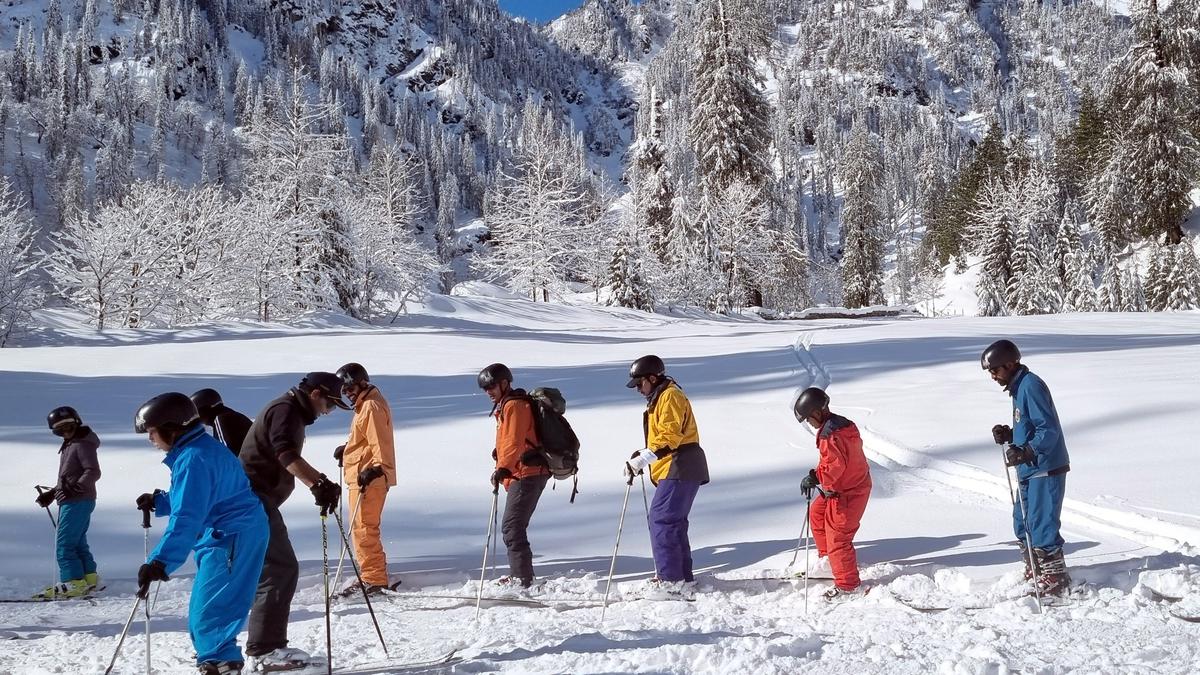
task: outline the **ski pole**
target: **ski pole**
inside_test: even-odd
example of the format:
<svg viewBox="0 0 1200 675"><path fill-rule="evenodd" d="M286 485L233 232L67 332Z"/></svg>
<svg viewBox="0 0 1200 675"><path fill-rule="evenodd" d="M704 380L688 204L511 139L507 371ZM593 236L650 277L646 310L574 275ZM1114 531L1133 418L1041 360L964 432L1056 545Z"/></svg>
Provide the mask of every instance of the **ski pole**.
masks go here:
<svg viewBox="0 0 1200 675"><path fill-rule="evenodd" d="M606 613L609 595L615 570L615 566L618 554L620 540L623 528L623 523L627 508L628 500L632 485L633 479L632 473L628 479L622 507L620 514L615 544L603 600L600 622L603 623Z"/></svg>
<svg viewBox="0 0 1200 675"><path fill-rule="evenodd" d="M1016 501L1019 505L1026 542L1026 556L1028 560L1030 570L1034 572L1033 587L1040 615L1043 611L1040 590L1036 576L1037 569L1035 561L1024 496L1020 488L1019 478L1016 493ZM1005 457L1005 471L1011 496L1013 487L1010 468ZM1006 444L1005 448L1010 447L1011 444Z"/></svg>
<svg viewBox="0 0 1200 675"><path fill-rule="evenodd" d="M802 528L802 536L804 540L805 564L804 609L806 616L808 612L810 568L810 561L809 550L811 542L811 524L810 517L811 497L812 493L811 490L806 492L806 509L804 526Z"/></svg>
<svg viewBox="0 0 1200 675"><path fill-rule="evenodd" d="M121 633L117 644L108 666L104 672L104 675L110 675L120 652L121 648L130 628L142 598L139 596L135 595L135 601L128 618Z"/></svg>
<svg viewBox="0 0 1200 675"><path fill-rule="evenodd" d="M494 534L494 525L497 514L498 506L498 484L493 484L493 498L491 508L491 514L489 515L487 536L485 542L481 572L476 605L475 620L478 621L482 600L485 577L487 570L489 547L491 545Z"/></svg>
<svg viewBox="0 0 1200 675"><path fill-rule="evenodd" d="M148 599L144 605L145 615L146 659L146 671L147 675L152 675L151 658L151 623L150 619L151 615L150 603ZM144 535L144 549L145 561L149 563L149 544L150 512L149 508L142 509L142 524Z"/></svg>
<svg viewBox="0 0 1200 675"><path fill-rule="evenodd" d="M44 507L47 513L53 528L57 531L57 523L50 509L49 505ZM52 489L52 488L45 486L35 485L35 489L40 497L44 491Z"/></svg>
<svg viewBox="0 0 1200 675"><path fill-rule="evenodd" d="M333 585L335 592L340 586L340 579L343 567L343 562L348 551L350 551L350 546L347 541L343 546L337 567ZM353 524L363 499L363 491L360 490L354 506L351 511L349 523Z"/></svg>
<svg viewBox="0 0 1200 675"><path fill-rule="evenodd" d="M360 570L354 557L353 552L349 552L349 559L353 569L373 623L386 657L388 656L388 650L378 622L375 615L371 602L364 583L361 576ZM339 510L334 512L344 546L348 549L350 545L342 520Z"/></svg>
<svg viewBox="0 0 1200 675"><path fill-rule="evenodd" d="M329 590L329 571L327 525L327 518L328 508L323 506L320 512L323 558L323 574L325 605L325 625L327 656L327 674L332 675L332 663L333 659L332 652L331 625L331 600Z"/></svg>
<svg viewBox="0 0 1200 675"><path fill-rule="evenodd" d="M653 535L649 511L645 474L643 470L641 474L641 485L648 532L653 543ZM655 556L653 545L651 545L651 553L652 563L654 564L655 574L657 577L657 562Z"/></svg>
<svg viewBox="0 0 1200 675"><path fill-rule="evenodd" d="M802 543L806 543L805 537L809 526L809 516L812 496L811 491L804 491L806 499L806 508L804 520L801 531L796 544L793 557L786 569L790 569L796 562ZM806 577L807 575L807 568L808 562L806 556ZM806 555L807 557L807 547L806 549Z"/></svg>

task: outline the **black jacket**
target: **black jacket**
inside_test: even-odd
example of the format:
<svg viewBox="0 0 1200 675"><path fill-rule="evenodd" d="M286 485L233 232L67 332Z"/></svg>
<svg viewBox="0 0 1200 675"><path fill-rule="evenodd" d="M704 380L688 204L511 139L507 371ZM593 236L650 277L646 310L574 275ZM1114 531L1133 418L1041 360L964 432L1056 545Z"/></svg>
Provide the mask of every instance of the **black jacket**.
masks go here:
<svg viewBox="0 0 1200 675"><path fill-rule="evenodd" d="M293 388L267 405L254 420L241 448L240 459L254 491L266 503L276 508L284 503L294 490L295 478L285 467L300 457L305 438L305 427L312 424L316 418L306 395L297 389Z"/></svg>
<svg viewBox="0 0 1200 675"><path fill-rule="evenodd" d="M241 413L227 407L223 404L219 404L213 408L213 436L231 450L235 456L239 454L252 423L250 419Z"/></svg>
<svg viewBox="0 0 1200 675"><path fill-rule="evenodd" d="M60 504L95 500L97 496L95 485L101 474L97 453L100 442L97 435L86 425L78 428L73 438L62 442L60 449L60 462L58 474L56 502Z"/></svg>

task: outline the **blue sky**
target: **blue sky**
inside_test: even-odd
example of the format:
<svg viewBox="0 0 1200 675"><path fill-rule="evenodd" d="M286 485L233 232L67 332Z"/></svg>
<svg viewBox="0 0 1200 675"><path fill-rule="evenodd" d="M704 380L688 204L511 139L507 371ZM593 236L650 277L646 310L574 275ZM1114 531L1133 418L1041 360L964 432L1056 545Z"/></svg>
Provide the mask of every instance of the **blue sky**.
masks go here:
<svg viewBox="0 0 1200 675"><path fill-rule="evenodd" d="M498 0L501 8L511 14L536 21L547 21L558 17L570 10L580 6L584 0Z"/></svg>

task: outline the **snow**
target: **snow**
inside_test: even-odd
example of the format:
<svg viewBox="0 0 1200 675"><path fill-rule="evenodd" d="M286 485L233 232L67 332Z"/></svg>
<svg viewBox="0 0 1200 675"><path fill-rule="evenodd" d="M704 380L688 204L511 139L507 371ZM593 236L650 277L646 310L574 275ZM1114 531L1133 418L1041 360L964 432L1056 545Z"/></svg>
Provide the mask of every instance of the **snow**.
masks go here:
<svg viewBox="0 0 1200 675"><path fill-rule="evenodd" d="M135 495L168 484L160 454L129 428L136 405L162 391L216 387L231 406L252 415L306 372L360 360L392 403L404 478L388 500L383 529L391 567L407 595L374 603L393 659L432 660L455 650L454 670L463 672L846 673L1185 673L1200 666L1200 626L1171 617L1170 612L1200 611L1200 509L1194 487L1195 364L1200 360L1200 313L1058 315L1045 317L759 321L653 315L623 309L526 302L475 284L415 307L389 327L366 326L334 315L312 314L301 325L227 324L187 329L90 332L64 311L44 312L37 345L4 351L0 364L0 452L7 460L0 482L0 597L22 597L52 580L53 558L48 520L33 503L33 486L54 476L56 445L41 421L52 406L73 403L101 437L103 471L90 539L109 588L91 604L0 604L0 672L101 672L132 605L133 578L144 550ZM474 594L490 505L491 405L473 384L476 371L494 360L512 366L520 386L559 386L568 400L568 416L583 442L579 498L570 506L564 483L544 495L530 532L545 601L575 599L546 608L486 606L475 623L473 605L432 596ZM1039 615L1035 602L1016 593L1020 567L1010 528L1010 503L990 427L1009 418L1009 398L978 369L978 351L1001 334L1014 339L1054 393L1073 460L1064 512L1067 561L1076 580L1094 584L1083 598ZM700 582L696 602L652 602L635 598L652 569L639 483L632 487L608 613L577 601L602 597L624 490L620 462L641 444L641 399L623 386L629 362L646 353L659 353L692 400L714 479L697 498L690 531ZM859 423L876 483L857 541L869 595L834 607L819 599L824 583L772 580L792 559L805 507L797 483L816 460L812 433L794 421L789 405L796 391L813 383L828 387L834 409ZM289 629L293 646L324 653L320 525L308 496L299 490L284 510L303 571ZM153 656L156 672L188 672L192 655L185 624L191 565L164 585L155 610ZM372 666L383 657L364 605L337 604L333 619L335 666ZM345 438L349 417L335 413L311 426L304 457L333 476L332 448ZM127 640L116 672L142 672L145 645L139 620ZM952 608L940 613L917 613L899 598Z"/></svg>

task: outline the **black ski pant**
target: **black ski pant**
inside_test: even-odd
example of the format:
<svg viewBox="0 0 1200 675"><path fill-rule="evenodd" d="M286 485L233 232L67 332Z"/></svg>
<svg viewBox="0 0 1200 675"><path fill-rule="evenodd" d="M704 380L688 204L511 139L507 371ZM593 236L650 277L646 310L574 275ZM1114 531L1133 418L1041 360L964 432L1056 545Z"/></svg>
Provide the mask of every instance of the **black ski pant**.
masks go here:
<svg viewBox="0 0 1200 675"><path fill-rule="evenodd" d="M247 656L259 656L288 645L287 631L291 604L298 582L299 565L289 537L287 528L278 508L264 501L264 509L268 517L269 529L269 539L253 605L248 620Z"/></svg>
<svg viewBox="0 0 1200 675"><path fill-rule="evenodd" d="M528 526L543 491L549 479L549 475L541 475L512 481L508 486L502 525L503 539L507 549L511 576L521 580L523 584L528 584L534 576L532 561L533 557L527 534Z"/></svg>

